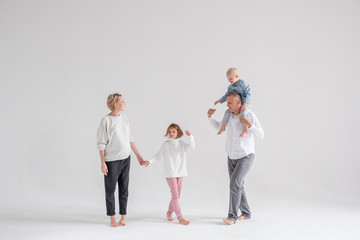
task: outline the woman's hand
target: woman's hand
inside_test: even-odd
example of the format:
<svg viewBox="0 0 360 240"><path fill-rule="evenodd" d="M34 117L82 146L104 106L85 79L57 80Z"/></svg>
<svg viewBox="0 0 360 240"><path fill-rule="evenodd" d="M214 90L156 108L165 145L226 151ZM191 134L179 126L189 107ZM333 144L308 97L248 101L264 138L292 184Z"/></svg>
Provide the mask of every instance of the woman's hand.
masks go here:
<svg viewBox="0 0 360 240"><path fill-rule="evenodd" d="M107 167L106 163L102 163L101 166L101 170L104 175L107 176L108 171L108 167Z"/></svg>

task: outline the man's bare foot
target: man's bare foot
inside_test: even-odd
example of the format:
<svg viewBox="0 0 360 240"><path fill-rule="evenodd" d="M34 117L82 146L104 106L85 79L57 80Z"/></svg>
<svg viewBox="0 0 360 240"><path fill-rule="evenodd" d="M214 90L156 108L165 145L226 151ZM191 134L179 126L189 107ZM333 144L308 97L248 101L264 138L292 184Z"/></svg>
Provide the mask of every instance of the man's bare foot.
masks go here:
<svg viewBox="0 0 360 240"><path fill-rule="evenodd" d="M179 220L179 223L183 225L189 225L190 223L190 222L182 218L182 219Z"/></svg>
<svg viewBox="0 0 360 240"><path fill-rule="evenodd" d="M219 135L226 130L226 123L222 123L222 124L221 128L217 134Z"/></svg>
<svg viewBox="0 0 360 240"><path fill-rule="evenodd" d="M119 224L123 226L126 226L126 215L121 215L121 220L120 218Z"/></svg>
<svg viewBox="0 0 360 240"><path fill-rule="evenodd" d="M167 217L168 221L173 221L172 214L167 214Z"/></svg>
<svg viewBox="0 0 360 240"><path fill-rule="evenodd" d="M226 224L230 225L234 224L234 221L228 218L224 219L223 220Z"/></svg>
<svg viewBox="0 0 360 240"><path fill-rule="evenodd" d="M238 220L242 220L249 219L249 218L242 215L241 215L236 219Z"/></svg>
<svg viewBox="0 0 360 240"><path fill-rule="evenodd" d="M110 216L110 226L113 227L118 227L117 222L115 216Z"/></svg>

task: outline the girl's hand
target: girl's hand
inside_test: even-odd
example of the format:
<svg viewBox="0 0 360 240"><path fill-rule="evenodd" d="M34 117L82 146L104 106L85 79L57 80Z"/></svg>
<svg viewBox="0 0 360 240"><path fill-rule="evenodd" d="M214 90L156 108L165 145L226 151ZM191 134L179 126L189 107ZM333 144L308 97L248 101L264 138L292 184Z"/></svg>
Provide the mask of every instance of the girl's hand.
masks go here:
<svg viewBox="0 0 360 240"><path fill-rule="evenodd" d="M189 137L191 134L192 133L188 130L186 130L185 132Z"/></svg>
<svg viewBox="0 0 360 240"><path fill-rule="evenodd" d="M149 161L142 161L144 162L140 165L147 167L150 163Z"/></svg>
<svg viewBox="0 0 360 240"><path fill-rule="evenodd" d="M102 163L101 166L101 170L104 175L107 176L108 171L108 167L107 167L106 163Z"/></svg>
<svg viewBox="0 0 360 240"><path fill-rule="evenodd" d="M220 100L216 100L218 101L215 101L214 105L216 105L216 104L220 103Z"/></svg>

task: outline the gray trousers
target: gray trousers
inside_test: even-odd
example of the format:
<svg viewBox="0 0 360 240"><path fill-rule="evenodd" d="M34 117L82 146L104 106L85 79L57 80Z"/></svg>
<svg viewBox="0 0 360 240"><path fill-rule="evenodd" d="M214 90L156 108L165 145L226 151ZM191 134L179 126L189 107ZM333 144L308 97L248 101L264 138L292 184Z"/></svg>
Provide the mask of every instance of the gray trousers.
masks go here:
<svg viewBox="0 0 360 240"><path fill-rule="evenodd" d="M107 176L104 175L105 188L106 204L107 216L115 216L115 199L114 194L116 189L116 185L118 185L119 203L119 207L120 211L119 212L122 216L127 214L128 189L129 182L130 160L130 155L128 158L121 160L106 162L108 168L108 172Z"/></svg>
<svg viewBox="0 0 360 240"><path fill-rule="evenodd" d="M227 124L231 115L231 111L230 113L229 109L227 109L224 114L222 121L222 123L226 123ZM241 111L240 114L241 117L246 117L248 113L248 109L250 109L250 105L248 105L246 110L245 111ZM244 124L243 126L245 126Z"/></svg>
<svg viewBox="0 0 360 240"><path fill-rule="evenodd" d="M244 179L250 168L252 164L255 157L255 153L252 153L240 159L232 160L228 157L228 168L230 180L230 192L229 207L228 218L235 222L236 222L238 216L238 212L240 209L242 215L247 218L251 218L251 212L248 204L247 199L244 188Z"/></svg>

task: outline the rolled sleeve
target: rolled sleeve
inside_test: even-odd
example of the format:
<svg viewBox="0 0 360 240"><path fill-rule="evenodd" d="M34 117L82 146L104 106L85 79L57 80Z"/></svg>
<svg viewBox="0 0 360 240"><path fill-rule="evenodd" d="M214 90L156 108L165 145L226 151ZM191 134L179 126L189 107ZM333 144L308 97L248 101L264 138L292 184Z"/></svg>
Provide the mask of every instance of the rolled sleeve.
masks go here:
<svg viewBox="0 0 360 240"><path fill-rule="evenodd" d="M260 124L260 123L257 118L255 114L253 114L252 112L250 121L252 122L252 126L249 128L248 129L249 133L251 133L256 136L260 138L261 139L265 138L264 137L264 132L261 125Z"/></svg>
<svg viewBox="0 0 360 240"><path fill-rule="evenodd" d="M210 123L214 128L215 130L219 131L221 127L220 121L219 123L213 115L212 116L208 118L210 122Z"/></svg>
<svg viewBox="0 0 360 240"><path fill-rule="evenodd" d="M193 135L190 135L189 138L189 143L185 143L185 151L194 150L195 148L195 141Z"/></svg>
<svg viewBox="0 0 360 240"><path fill-rule="evenodd" d="M106 121L104 120L102 120L99 126L97 133L97 150L105 150L109 140L106 128Z"/></svg>

